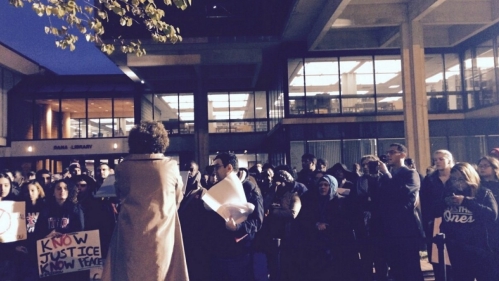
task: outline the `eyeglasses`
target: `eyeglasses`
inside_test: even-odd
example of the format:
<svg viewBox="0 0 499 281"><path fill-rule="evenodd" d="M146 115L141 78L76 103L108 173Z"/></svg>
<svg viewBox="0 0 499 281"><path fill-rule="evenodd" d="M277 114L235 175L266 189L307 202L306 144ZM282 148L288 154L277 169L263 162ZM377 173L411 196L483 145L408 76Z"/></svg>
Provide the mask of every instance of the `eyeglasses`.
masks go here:
<svg viewBox="0 0 499 281"><path fill-rule="evenodd" d="M394 150L390 150L386 152L386 154L391 155L397 154L401 152Z"/></svg>
<svg viewBox="0 0 499 281"><path fill-rule="evenodd" d="M224 165L220 165L216 164L218 165L213 165L214 170L217 170L223 166Z"/></svg>
<svg viewBox="0 0 499 281"><path fill-rule="evenodd" d="M487 164L481 164L483 165L478 165L478 168L484 169L489 168L492 166Z"/></svg>

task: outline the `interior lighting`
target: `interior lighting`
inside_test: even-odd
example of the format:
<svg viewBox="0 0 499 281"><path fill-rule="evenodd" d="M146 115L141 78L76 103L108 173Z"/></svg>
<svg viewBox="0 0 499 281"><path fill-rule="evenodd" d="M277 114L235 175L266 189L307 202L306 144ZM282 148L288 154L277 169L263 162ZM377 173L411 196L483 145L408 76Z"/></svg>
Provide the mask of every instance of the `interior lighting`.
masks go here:
<svg viewBox="0 0 499 281"><path fill-rule="evenodd" d="M254 109L258 110L262 110L264 108L262 107L257 107Z"/></svg>
<svg viewBox="0 0 499 281"><path fill-rule="evenodd" d="M33 147L32 146L28 146L27 150L28 152L32 152L33 151Z"/></svg>
<svg viewBox="0 0 499 281"><path fill-rule="evenodd" d="M118 144L116 143L113 144L113 148L115 151L118 147Z"/></svg>
<svg viewBox="0 0 499 281"><path fill-rule="evenodd" d="M389 102L396 101L402 98L400 97L387 97L381 100L378 101L380 102Z"/></svg>
<svg viewBox="0 0 499 281"><path fill-rule="evenodd" d="M441 73L438 73L430 77L425 80L427 84L428 83L436 83L443 80L443 72L439 72Z"/></svg>
<svg viewBox="0 0 499 281"><path fill-rule="evenodd" d="M142 83L140 84L145 84L145 81L143 80L139 81Z"/></svg>
<svg viewBox="0 0 499 281"><path fill-rule="evenodd" d="M393 85L389 86L389 88L397 88L401 86L399 85Z"/></svg>

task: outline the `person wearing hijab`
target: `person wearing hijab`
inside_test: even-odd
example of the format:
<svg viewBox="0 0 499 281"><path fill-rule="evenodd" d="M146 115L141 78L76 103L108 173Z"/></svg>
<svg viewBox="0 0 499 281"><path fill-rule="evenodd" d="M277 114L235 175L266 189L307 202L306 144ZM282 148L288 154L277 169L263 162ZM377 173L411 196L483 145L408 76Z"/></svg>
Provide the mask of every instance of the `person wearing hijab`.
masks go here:
<svg viewBox="0 0 499 281"><path fill-rule="evenodd" d="M308 227L308 239L311 241L308 254L308 261L311 269L308 280L340 280L344 281L357 279L358 255L355 250L353 227L351 223L351 216L346 198L338 193L338 183L334 176L328 175L324 175L318 182L317 190L318 194L316 197L310 197L309 201L304 203L303 208L304 216L302 217L303 221L309 221L303 225Z"/></svg>

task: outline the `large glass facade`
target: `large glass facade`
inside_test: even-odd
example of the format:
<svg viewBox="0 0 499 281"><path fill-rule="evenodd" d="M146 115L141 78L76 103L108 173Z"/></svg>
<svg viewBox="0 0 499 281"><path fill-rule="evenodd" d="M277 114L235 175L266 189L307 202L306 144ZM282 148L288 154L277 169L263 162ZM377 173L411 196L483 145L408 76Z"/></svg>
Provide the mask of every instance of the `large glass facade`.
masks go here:
<svg viewBox="0 0 499 281"><path fill-rule="evenodd" d="M133 97L128 98L105 98L39 99L32 100L26 99L17 101L17 106L21 106L29 110L13 113L14 117L19 120L16 124L18 129L13 131L12 140L41 139L97 138L122 137L127 136L134 123L134 108Z"/></svg>
<svg viewBox="0 0 499 281"><path fill-rule="evenodd" d="M402 111L401 63L400 56L365 56L361 57L306 58L302 59L288 59L289 101L289 115L330 115L387 113L398 112Z"/></svg>
<svg viewBox="0 0 499 281"><path fill-rule="evenodd" d="M209 133L230 133L257 132L268 131L268 123L266 97L266 92L260 91L255 92L251 91L239 92L212 92L208 93L208 109Z"/></svg>

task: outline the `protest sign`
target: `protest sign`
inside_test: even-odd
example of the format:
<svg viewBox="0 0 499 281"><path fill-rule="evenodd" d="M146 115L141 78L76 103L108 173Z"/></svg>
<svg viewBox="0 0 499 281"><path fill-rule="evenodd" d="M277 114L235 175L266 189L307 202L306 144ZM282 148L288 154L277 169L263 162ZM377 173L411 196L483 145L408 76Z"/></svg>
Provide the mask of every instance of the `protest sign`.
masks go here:
<svg viewBox="0 0 499 281"><path fill-rule="evenodd" d="M41 239L37 241L37 251L39 276L44 277L77 271L86 270L95 267L102 267L103 263L101 256L101 249L99 239L99 230L92 230L66 234L58 237L48 238Z"/></svg>
<svg viewBox="0 0 499 281"><path fill-rule="evenodd" d="M0 201L0 243L5 243L12 242L20 240L25 240L27 237L27 233L25 213L25 202L4 201Z"/></svg>

